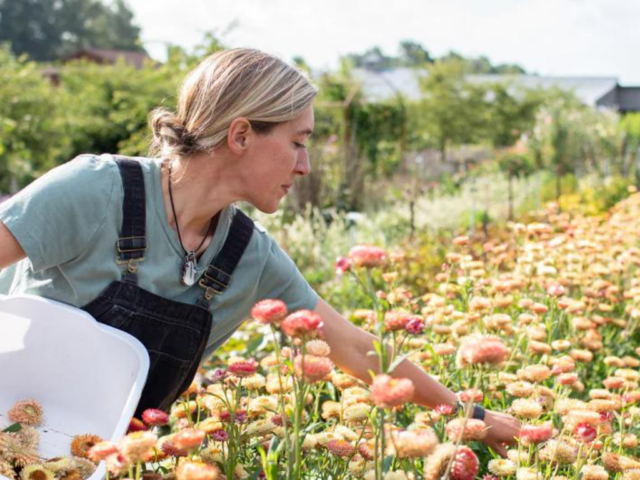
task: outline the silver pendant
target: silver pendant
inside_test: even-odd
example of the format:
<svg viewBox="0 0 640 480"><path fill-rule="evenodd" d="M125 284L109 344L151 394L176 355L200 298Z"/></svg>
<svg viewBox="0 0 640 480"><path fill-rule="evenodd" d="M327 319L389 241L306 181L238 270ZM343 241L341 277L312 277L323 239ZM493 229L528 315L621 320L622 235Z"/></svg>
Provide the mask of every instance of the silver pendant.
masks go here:
<svg viewBox="0 0 640 480"><path fill-rule="evenodd" d="M195 284L196 280L196 272L197 262L195 252L191 251L185 255L181 271L181 276L180 280L183 285L187 286L191 286Z"/></svg>

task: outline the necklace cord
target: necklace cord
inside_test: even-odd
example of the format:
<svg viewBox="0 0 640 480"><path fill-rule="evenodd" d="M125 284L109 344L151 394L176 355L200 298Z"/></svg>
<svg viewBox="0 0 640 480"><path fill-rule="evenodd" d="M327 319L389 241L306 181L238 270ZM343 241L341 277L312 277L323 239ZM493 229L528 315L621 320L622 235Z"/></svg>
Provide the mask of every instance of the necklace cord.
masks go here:
<svg viewBox="0 0 640 480"><path fill-rule="evenodd" d="M171 174L172 172L171 163L168 163L168 187L170 202L178 236L181 247L185 253L185 255L189 255L189 253L182 242L180 230L173 199L171 183ZM193 252L194 256L204 244L213 225L216 215L211 220L206 232L200 244Z"/></svg>

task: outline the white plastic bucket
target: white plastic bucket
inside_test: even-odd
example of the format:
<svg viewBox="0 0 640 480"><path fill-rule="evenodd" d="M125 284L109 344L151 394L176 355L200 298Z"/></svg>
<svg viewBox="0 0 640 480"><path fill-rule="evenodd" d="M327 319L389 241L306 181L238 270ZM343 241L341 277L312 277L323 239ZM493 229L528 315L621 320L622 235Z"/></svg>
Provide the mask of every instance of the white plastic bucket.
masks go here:
<svg viewBox="0 0 640 480"><path fill-rule="evenodd" d="M131 335L100 323L84 311L58 302L31 295L0 296L0 431L12 423L5 414L18 400L35 399L43 405L43 423L38 429L41 435L39 454L44 459L60 456L70 456L70 446L73 436L83 434L95 434L106 440L117 441L125 434L142 392L149 368L149 358L145 347ZM90 478L96 480L104 476L103 462Z"/></svg>

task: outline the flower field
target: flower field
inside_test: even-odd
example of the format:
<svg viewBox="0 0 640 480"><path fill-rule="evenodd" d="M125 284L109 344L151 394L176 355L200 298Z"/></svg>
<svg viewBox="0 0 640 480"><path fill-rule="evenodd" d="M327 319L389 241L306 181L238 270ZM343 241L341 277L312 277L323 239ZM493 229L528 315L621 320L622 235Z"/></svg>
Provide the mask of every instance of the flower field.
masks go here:
<svg viewBox="0 0 640 480"><path fill-rule="evenodd" d="M431 291L415 291L406 279L419 259L410 253L362 245L353 248L335 263L341 281L356 284L371 300L372 308L352 310L350 319L375 335L379 371L370 386L340 371L331 363L329 345L322 340L322 318L309 311L289 312L278 299L261 301L254 308L246 329L250 338L259 339L249 355L215 359L218 366L207 370L173 406L169 415L152 409L131 423L131 432L118 444L78 440L69 461L36 458L37 434L32 418L37 406L17 406L12 419L27 426L20 431L0 433L0 475L27 480L82 479L90 472L85 460L106 461L111 478L210 480L221 478L398 479L517 479L640 479L640 456L637 452L640 414L640 333L640 194L632 194L603 216L591 217L561 213L551 204L536 224L515 224L483 243L463 236L454 238ZM490 410L510 413L523 423L517 444L504 459L482 442L488 430L483 421L469 418L469 408L457 410L446 404L429 411L410 402L416 387L407 379L393 377L394 369L407 357L454 391L467 406L474 402Z"/></svg>

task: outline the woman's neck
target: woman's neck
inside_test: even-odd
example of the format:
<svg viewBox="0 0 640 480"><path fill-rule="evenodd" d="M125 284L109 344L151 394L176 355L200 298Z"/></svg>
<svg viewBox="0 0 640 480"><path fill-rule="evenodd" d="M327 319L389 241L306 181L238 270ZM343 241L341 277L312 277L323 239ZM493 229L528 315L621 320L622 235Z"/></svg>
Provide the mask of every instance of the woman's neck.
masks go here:
<svg viewBox="0 0 640 480"><path fill-rule="evenodd" d="M217 222L217 218L223 209L238 199L232 192L232 183L230 178L221 171L216 172L215 163L221 163L217 157L215 162L209 157L195 156L185 160L175 161L170 164L166 161L161 168L161 180L166 218L170 226L177 232L179 228L183 246L186 250L193 250L201 243L206 234L212 238ZM214 226L210 228L214 216Z"/></svg>

